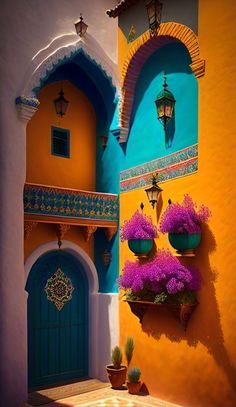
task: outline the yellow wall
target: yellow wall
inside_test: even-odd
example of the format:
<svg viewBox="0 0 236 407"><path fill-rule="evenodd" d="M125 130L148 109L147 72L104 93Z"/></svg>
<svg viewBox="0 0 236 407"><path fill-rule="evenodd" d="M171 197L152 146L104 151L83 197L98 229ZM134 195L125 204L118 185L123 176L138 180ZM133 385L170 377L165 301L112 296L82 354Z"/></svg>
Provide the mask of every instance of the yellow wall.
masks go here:
<svg viewBox="0 0 236 407"><path fill-rule="evenodd" d="M63 88L66 98L70 103L66 115L61 118L56 114L53 100L58 97L58 93L60 90L60 82L55 83L47 86L42 89L39 95L40 106L38 110L27 126L27 173L26 180L27 182L57 186L68 187L85 190L95 190L96 152L96 119L95 112L91 104L85 95L68 81L63 81ZM51 126L60 127L70 130L70 159L55 156L51 154Z"/></svg>
<svg viewBox="0 0 236 407"><path fill-rule="evenodd" d="M166 206L168 198L177 201L182 199L184 193L188 193L198 202L204 203L210 207L212 216L208 227L204 227L202 242L195 257L183 260L199 268L202 278L202 287L198 296L199 304L190 321L186 332L172 316L149 310L140 326L138 319L131 313L127 304L120 303L120 339L122 346L127 335L133 335L135 342L135 352L132 364L141 367L143 379L152 395L190 407L236 407L236 304L235 297L236 275L236 242L234 228L236 221L235 201L236 191L234 164L234 159L236 152L236 123L234 119L236 104L236 93L233 89L236 78L236 56L235 51L236 32L235 28L236 10L234 1L227 0L222 7L221 1L201 0L199 6L199 37L201 54L206 61L206 75L199 79L199 169L197 174L167 182L162 184L163 210ZM144 189L121 194L121 223L132 215L142 200L145 204L145 210L155 220L157 215L146 200ZM122 268L126 259L135 259L125 243L120 244L121 257L120 262ZM157 247L169 247L166 236L163 236L156 240ZM126 52L123 47L121 51L121 60Z"/></svg>

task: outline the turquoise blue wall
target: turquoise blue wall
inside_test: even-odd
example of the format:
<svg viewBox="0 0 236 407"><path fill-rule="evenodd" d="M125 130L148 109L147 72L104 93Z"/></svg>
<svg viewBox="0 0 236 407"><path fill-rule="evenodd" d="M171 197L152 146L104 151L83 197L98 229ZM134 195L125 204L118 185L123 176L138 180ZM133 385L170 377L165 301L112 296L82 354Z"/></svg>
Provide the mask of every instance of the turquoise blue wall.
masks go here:
<svg viewBox="0 0 236 407"><path fill-rule="evenodd" d="M130 167L170 154L198 142L198 82L189 66L191 62L188 52L182 44L175 43L164 47L155 52L148 60L143 67L136 86L135 97L133 108L130 133L126 153L126 168ZM168 88L173 94L176 100L175 109L175 117L169 124L167 128L166 137L162 125L157 118L156 106L154 102L158 93L163 89L163 73L165 70L167 77Z"/></svg>
<svg viewBox="0 0 236 407"><path fill-rule="evenodd" d="M130 132L125 152L121 147L112 132L118 125L118 108L115 112L113 119L110 124L110 129L108 143L105 151L98 144L97 157L97 184L100 190L119 193L119 175L120 171L172 153L198 142L198 85L197 80L189 67L191 61L188 52L182 44L176 43L164 47L155 52L146 62L140 74L136 88L132 113ZM107 244L102 234L100 234L95 245L95 257L97 261L96 265L101 272L100 281L100 290L107 292L117 290L116 278L118 274L118 235L110 247L112 254L112 263L107 270L102 263L100 252L105 249ZM156 96L162 88L164 71L166 72L168 85L176 100L175 117L170 123L165 134L162 124L158 122L155 103Z"/></svg>
<svg viewBox="0 0 236 407"><path fill-rule="evenodd" d="M66 64L61 65L45 80L44 84L64 79L68 79L85 93L93 105L97 115L97 139L95 140L97 147L96 174L96 187L97 191L113 193L119 193L119 177L120 171L172 153L190 145L197 143L198 133L197 124L198 88L197 81L189 66L191 62L188 52L182 44L175 43L164 47L153 54L146 62L140 74L136 88L131 121L131 127L126 149L122 148L113 132L119 127L119 115L117 95L111 81L99 67L82 53L78 54ZM114 292L118 290L116 280L118 276L119 265L118 246L118 235L108 242L103 231L99 230L95 235L94 253L95 265L98 271L100 292ZM162 88L164 70L166 70L168 86L176 98L175 120L169 125L166 138L162 126L157 117L155 103L156 96ZM112 259L111 264L107 268L103 261L103 253L106 249L111 251ZM103 135L108 135L107 147L103 149L100 138Z"/></svg>

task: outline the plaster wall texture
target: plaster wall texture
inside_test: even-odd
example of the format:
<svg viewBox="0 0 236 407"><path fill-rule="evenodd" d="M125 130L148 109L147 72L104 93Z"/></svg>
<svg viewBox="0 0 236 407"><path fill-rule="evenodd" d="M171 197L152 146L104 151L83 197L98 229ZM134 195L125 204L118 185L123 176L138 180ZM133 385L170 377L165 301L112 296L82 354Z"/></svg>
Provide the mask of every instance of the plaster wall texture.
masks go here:
<svg viewBox="0 0 236 407"><path fill-rule="evenodd" d="M1 4L1 15L0 19L1 33L1 45L0 68L1 81L0 88L0 127L1 137L0 160L1 182L1 235L0 239L1 277L1 338L0 357L1 361L0 374L0 404L15 407L20 405L27 399L27 375L26 294L24 290L23 243L23 208L22 195L26 172L26 146L25 142L26 124L20 121L17 115L14 102L20 91L32 64L32 59L42 48L46 48L56 37L68 34L67 44L70 40L70 36L74 37L74 21L79 18L79 13L82 12L89 27L90 34L94 36L114 62L116 61L116 21L108 19L104 11L115 3L106 0L81 2L61 0L59 5L57 0L43 1L32 4L26 0L18 1L8 1L4 0Z"/></svg>
<svg viewBox="0 0 236 407"><path fill-rule="evenodd" d="M142 372L142 376L151 394L169 401L177 402L184 406L199 407L234 407L236 403L236 366L235 362L236 340L234 327L236 323L235 286L235 257L236 243L233 230L236 221L234 204L236 192L234 178L234 157L236 153L235 134L236 128L235 121L227 118L235 116L236 96L231 87L236 79L236 57L233 51L236 38L235 24L236 16L235 2L228 0L222 9L220 2L200 0L199 5L199 39L201 54L206 61L206 74L199 79L199 169L197 174L163 183L162 203L157 212L153 211L146 198L144 189L121 194L121 224L133 214L141 200L145 205L145 211L152 216L153 221L157 224L161 212L166 208L169 197L174 201L181 201L184 193L189 193L196 202L208 204L213 214L208 226L204 227L202 241L195 257L181 260L199 268L202 279L202 287L198 294L199 304L194 313L185 333L179 323L172 316L150 311L145 316L141 325L125 303L120 303L120 328L122 345L127 335L133 335L135 343L135 352L132 364L139 366ZM122 271L125 260L134 259L125 242L120 247L120 262ZM166 235L156 240L157 247L170 247ZM127 48L120 51L124 54L127 52ZM221 114L222 108L227 115Z"/></svg>
<svg viewBox="0 0 236 407"><path fill-rule="evenodd" d="M198 28L198 0L178 0L178 2L175 0L163 0L161 3L163 4L161 21L164 22L174 21L188 26L190 28L197 34ZM132 26L135 28L135 33L134 37L135 39L142 34L148 29L148 23L147 12L144 0L138 0L130 7L122 13L119 17L119 26L128 41L129 37L129 33Z"/></svg>
<svg viewBox="0 0 236 407"><path fill-rule="evenodd" d="M62 82L56 82L43 88L39 95L40 104L38 110L27 126L27 168L26 181L32 183L95 191L96 144L96 119L95 112L91 104L85 95L68 81ZM51 127L67 129L70 131L70 139L69 158L55 156L51 154ZM56 114L53 100L57 97L61 86L63 82L63 89L66 98L69 102L67 113L62 118Z"/></svg>

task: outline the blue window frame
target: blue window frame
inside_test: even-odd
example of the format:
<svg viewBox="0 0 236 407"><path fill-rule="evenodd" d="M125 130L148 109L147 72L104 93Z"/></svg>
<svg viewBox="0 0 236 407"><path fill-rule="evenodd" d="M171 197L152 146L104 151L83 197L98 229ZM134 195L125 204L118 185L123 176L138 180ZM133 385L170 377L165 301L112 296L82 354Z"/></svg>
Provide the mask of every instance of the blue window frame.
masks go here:
<svg viewBox="0 0 236 407"><path fill-rule="evenodd" d="M51 154L54 155L61 157L68 158L70 157L70 130L56 127L52 127L51 130Z"/></svg>

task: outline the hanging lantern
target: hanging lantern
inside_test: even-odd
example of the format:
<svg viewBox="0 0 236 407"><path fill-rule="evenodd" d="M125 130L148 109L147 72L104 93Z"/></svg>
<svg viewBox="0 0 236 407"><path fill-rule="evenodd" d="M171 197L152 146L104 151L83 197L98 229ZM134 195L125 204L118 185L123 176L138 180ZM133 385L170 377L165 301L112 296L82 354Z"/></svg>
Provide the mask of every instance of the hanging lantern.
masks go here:
<svg viewBox="0 0 236 407"><path fill-rule="evenodd" d="M167 125L174 115L174 113L175 99L172 93L167 89L166 76L164 73L164 79L163 90L157 95L157 99L155 101L156 106L157 110L158 119L160 120L163 125L165 132L166 130Z"/></svg>
<svg viewBox="0 0 236 407"><path fill-rule="evenodd" d="M155 35L155 32L156 34L158 30L161 22L161 17L163 4L157 0L146 0L145 3L146 6L149 23L149 28L151 32L151 34Z"/></svg>
<svg viewBox="0 0 236 407"><path fill-rule="evenodd" d="M162 190L157 184L157 182L158 174L156 174L154 173L152 177L152 186L144 190L146 191L147 197L153 208L154 208L157 203L159 196L162 191Z"/></svg>
<svg viewBox="0 0 236 407"><path fill-rule="evenodd" d="M60 93L59 91L59 96L58 98L54 100L55 108L57 115L60 115L62 117L66 112L68 107L69 101L65 99L63 90L61 89Z"/></svg>
<svg viewBox="0 0 236 407"><path fill-rule="evenodd" d="M82 14L80 14L80 20L78 20L75 24L76 33L81 37L83 37L85 34L87 30L88 26L83 20Z"/></svg>

